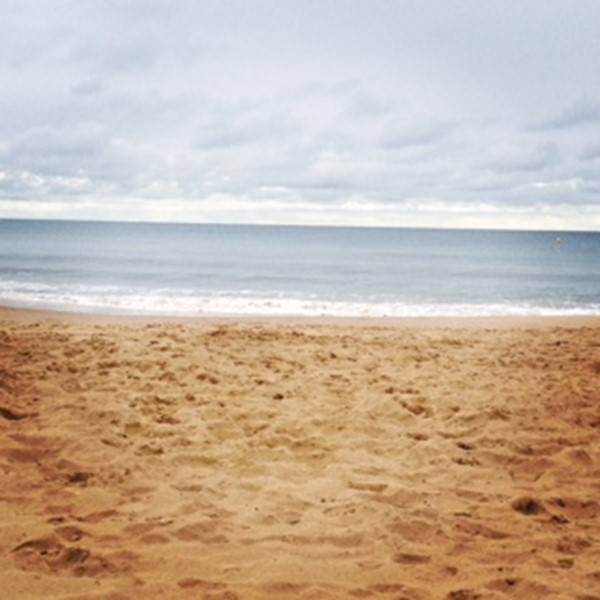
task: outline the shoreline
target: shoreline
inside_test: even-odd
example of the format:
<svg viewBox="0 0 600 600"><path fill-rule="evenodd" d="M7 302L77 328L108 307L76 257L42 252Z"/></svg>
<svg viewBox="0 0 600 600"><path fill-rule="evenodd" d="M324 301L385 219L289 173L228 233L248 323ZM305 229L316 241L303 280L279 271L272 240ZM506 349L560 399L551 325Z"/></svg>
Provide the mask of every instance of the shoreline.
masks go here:
<svg viewBox="0 0 600 600"><path fill-rule="evenodd" d="M441 329L530 329L600 327L600 316L474 316L454 317L442 316L420 317L346 317L324 316L231 316L207 315L189 316L165 315L111 314L39 309L20 308L0 306L0 320L17 322L22 321L52 321L65 323L125 325L171 324L206 325L262 324L267 325L321 325L347 327L373 327Z"/></svg>

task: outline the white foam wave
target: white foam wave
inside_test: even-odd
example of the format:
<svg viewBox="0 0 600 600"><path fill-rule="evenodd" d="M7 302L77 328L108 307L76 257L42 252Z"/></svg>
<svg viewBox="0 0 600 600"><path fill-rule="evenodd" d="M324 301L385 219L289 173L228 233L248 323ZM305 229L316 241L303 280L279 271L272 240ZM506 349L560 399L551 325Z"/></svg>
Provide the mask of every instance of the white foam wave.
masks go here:
<svg viewBox="0 0 600 600"><path fill-rule="evenodd" d="M194 295L189 292L175 294L166 290L156 290L146 293L139 290L125 290L114 287L80 287L71 289L52 288L46 285L4 286L0 291L0 304L7 306L105 314L128 314L170 316L262 316L351 317L447 317L478 316L600 316L600 304L577 306L566 305L556 306L545 306L529 304L410 303L387 301L343 301L321 300L314 298L292 298L279 294L268 297L257 296L248 291L234 295L223 292L212 295Z"/></svg>

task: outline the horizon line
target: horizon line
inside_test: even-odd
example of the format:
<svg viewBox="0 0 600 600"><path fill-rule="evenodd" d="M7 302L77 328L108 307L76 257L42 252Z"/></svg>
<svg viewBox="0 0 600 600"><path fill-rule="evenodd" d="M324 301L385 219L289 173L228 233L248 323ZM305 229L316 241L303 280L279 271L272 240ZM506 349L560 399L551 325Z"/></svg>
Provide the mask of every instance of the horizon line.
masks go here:
<svg viewBox="0 0 600 600"><path fill-rule="evenodd" d="M0 222L58 222L67 223L152 225L197 226L271 227L288 227L334 229L372 229L401 230L405 229L414 230L467 231L488 231L536 233L600 233L600 230L576 229L564 228L566 229L544 228L536 229L527 227L523 228L484 226L443 226L403 225L367 224L363 225L336 223L326 223L260 222L226 221L186 221L123 219L103 219L51 217L0 217Z"/></svg>

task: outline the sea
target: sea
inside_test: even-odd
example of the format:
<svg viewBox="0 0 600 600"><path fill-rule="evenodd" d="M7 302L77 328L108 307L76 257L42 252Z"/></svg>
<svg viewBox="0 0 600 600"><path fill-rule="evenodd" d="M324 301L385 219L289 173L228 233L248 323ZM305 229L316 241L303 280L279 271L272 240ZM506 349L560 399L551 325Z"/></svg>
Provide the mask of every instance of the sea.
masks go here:
<svg viewBox="0 0 600 600"><path fill-rule="evenodd" d="M0 220L0 306L95 313L184 316L298 316L363 317L600 315L600 232L540 232L475 230L198 224L122 223L36 220Z"/></svg>

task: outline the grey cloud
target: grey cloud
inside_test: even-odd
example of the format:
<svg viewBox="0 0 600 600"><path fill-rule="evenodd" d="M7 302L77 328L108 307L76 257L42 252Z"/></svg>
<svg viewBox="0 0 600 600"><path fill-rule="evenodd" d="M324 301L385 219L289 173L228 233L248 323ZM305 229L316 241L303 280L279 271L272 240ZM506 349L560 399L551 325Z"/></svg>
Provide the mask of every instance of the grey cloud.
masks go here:
<svg viewBox="0 0 600 600"><path fill-rule="evenodd" d="M82 70L89 70L105 75L109 73L113 77L129 73L136 75L149 71L157 64L162 52L157 43L146 39L134 40L127 38L123 40L118 40L108 45L98 44L98 45L87 42L74 49L72 53L72 59L77 63L81 63Z"/></svg>
<svg viewBox="0 0 600 600"><path fill-rule="evenodd" d="M229 118L214 119L200 128L195 145L197 149L204 149L227 148L267 142L272 140L281 142L285 138L296 130L297 126L293 119L278 114L268 115L234 115Z"/></svg>
<svg viewBox="0 0 600 600"><path fill-rule="evenodd" d="M3 152L5 164L12 169L44 175L72 176L95 161L106 142L102 127L94 124L81 124L71 128L58 128L50 126L35 128L25 131L18 135L6 145Z"/></svg>
<svg viewBox="0 0 600 600"><path fill-rule="evenodd" d="M52 153L63 155L72 155L89 154L97 149L99 140L103 138L103 128L95 124L81 124L73 128L57 128L50 126L46 126L25 131L17 136L10 145L9 152L17 156L22 155L30 156L35 155L45 155Z"/></svg>
<svg viewBox="0 0 600 600"><path fill-rule="evenodd" d="M349 93L345 92L344 106L341 113L346 117L352 119L374 118L385 117L394 111L397 106L397 102L389 98L368 89L362 82L358 82L350 87Z"/></svg>
<svg viewBox="0 0 600 600"><path fill-rule="evenodd" d="M449 135L454 128L454 124L436 119L428 120L408 120L404 122L394 122L386 125L380 139L383 147L389 149L396 149L433 144L438 143Z"/></svg>
<svg viewBox="0 0 600 600"><path fill-rule="evenodd" d="M563 110L555 116L545 121L539 123L532 128L535 130L546 131L559 130L592 125L600 125L600 102L582 101L573 106Z"/></svg>
<svg viewBox="0 0 600 600"><path fill-rule="evenodd" d="M600 158L600 144L587 144L580 154L580 158L585 161L591 161Z"/></svg>
<svg viewBox="0 0 600 600"><path fill-rule="evenodd" d="M494 160L489 166L496 171L507 173L523 173L538 172L557 164L561 158L555 145L551 143L546 143L530 149L526 148L515 148L509 153Z"/></svg>
<svg viewBox="0 0 600 600"><path fill-rule="evenodd" d="M71 86L71 90L74 95L83 97L90 96L100 96L105 90L105 84L100 78L94 78L92 79L85 79Z"/></svg>

